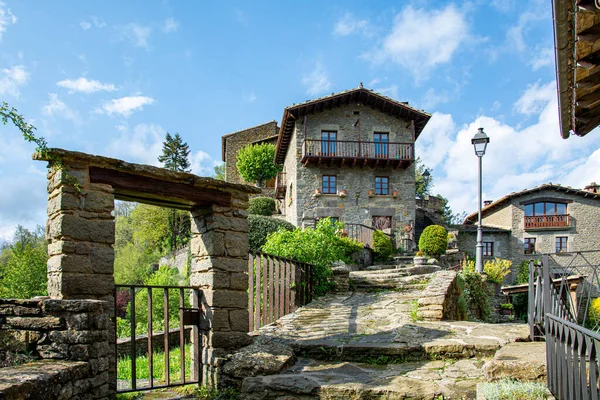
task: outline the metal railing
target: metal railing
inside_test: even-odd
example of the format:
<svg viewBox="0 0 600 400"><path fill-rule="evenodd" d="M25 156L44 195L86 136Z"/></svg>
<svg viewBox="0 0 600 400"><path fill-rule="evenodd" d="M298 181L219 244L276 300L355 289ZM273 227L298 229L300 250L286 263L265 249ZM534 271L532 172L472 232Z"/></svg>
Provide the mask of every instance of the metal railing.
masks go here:
<svg viewBox="0 0 600 400"><path fill-rule="evenodd" d="M187 286L133 285L115 285L115 315L129 317L129 364L131 375L129 382L118 381L117 393L122 393L185 385L202 382L200 356L201 339L200 334L201 313L200 304L202 292L197 287ZM173 376L170 371L174 367L171 358L171 350L179 347L179 377ZM171 346L172 332L175 327L179 327L179 340L176 346ZM147 371L139 371L137 357L147 358ZM186 340L186 326L192 326L193 340ZM164 339L156 344L156 333ZM119 324L116 324L116 336L119 340ZM190 354L186 354L186 345L191 345ZM146 345L140 347L139 341L145 341ZM119 362L117 362L117 375L119 375ZM127 362L126 358L121 358L121 362ZM137 333L146 333L139 337ZM140 375L148 377L141 379ZM142 379L142 384L137 384Z"/></svg>
<svg viewBox="0 0 600 400"><path fill-rule="evenodd" d="M261 252L250 252L248 268L249 288L248 292L249 300L249 321L250 331L256 330L263 326L267 325L288 314L294 312L297 308L309 303L313 297L313 265Z"/></svg>
<svg viewBox="0 0 600 400"><path fill-rule="evenodd" d="M570 218L568 213L564 215L551 215L529 216L524 216L524 228L527 229L545 228L549 228L570 227Z"/></svg>
<svg viewBox="0 0 600 400"><path fill-rule="evenodd" d="M414 146L412 143L390 142L353 141L337 140L316 140L308 139L303 142L302 149L302 153L303 157L340 158L350 158L363 159L368 158L390 160L414 160Z"/></svg>

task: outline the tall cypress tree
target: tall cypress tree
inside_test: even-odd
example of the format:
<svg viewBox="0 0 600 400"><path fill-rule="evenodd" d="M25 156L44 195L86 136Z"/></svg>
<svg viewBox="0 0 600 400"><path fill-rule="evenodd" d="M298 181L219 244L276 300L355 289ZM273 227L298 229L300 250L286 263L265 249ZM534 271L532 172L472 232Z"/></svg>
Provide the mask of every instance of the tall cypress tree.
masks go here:
<svg viewBox="0 0 600 400"><path fill-rule="evenodd" d="M188 158L190 153L189 147L187 143L183 142L181 137L177 132L173 137L168 131L165 140L163 143L163 152L158 158L165 168L176 171L185 172L190 172L190 163Z"/></svg>

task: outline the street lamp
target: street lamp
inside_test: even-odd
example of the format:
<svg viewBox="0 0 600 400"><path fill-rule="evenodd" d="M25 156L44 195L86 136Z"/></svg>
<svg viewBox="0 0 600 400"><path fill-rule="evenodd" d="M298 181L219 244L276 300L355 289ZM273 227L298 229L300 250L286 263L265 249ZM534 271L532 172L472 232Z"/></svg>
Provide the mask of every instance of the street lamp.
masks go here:
<svg viewBox="0 0 600 400"><path fill-rule="evenodd" d="M472 139L472 143L474 147L475 153L479 160L479 185L478 189L479 193L478 200L478 222L477 233L476 256L476 263L475 267L477 272L482 273L483 271L483 265L482 261L483 257L483 248L482 237L483 235L481 210L482 212L482 158L485 153L487 145L491 139L484 133L483 128L479 128L478 131Z"/></svg>
<svg viewBox="0 0 600 400"><path fill-rule="evenodd" d="M424 181L426 185L429 181L430 177L430 173L428 169L425 169L425 170L422 175Z"/></svg>

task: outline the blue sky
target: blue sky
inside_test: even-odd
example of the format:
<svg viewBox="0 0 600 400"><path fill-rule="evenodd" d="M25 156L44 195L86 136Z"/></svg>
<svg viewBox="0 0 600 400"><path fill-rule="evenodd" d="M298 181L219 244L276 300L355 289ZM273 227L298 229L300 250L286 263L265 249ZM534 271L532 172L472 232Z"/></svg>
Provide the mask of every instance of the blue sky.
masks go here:
<svg viewBox="0 0 600 400"><path fill-rule="evenodd" d="M51 146L111 156L135 162L155 164L166 131L179 132L192 150L193 173L207 176L220 161L221 135L275 119L280 121L285 106L358 86L360 81L370 88L434 114L417 143L418 156L433 170L436 192L448 197L455 212L476 210L476 160L469 140L481 125L492 139L484 160L484 198L497 199L507 193L551 181L577 187L600 180L600 137L596 131L583 138L560 139L555 84L551 2L547 0L509 0L370 2L346 1L269 2L131 1L127 2L29 1L0 0L0 100L7 101L32 121ZM34 147L23 142L15 128L2 127L0 153L0 238L10 238L17 223L32 227L45 221L45 164L29 160Z"/></svg>

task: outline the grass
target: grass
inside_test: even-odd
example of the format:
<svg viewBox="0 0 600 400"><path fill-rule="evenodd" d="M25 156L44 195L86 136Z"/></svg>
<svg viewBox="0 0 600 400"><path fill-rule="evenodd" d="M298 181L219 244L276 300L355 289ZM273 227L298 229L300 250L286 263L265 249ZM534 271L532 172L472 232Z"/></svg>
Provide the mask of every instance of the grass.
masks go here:
<svg viewBox="0 0 600 400"><path fill-rule="evenodd" d="M164 352L155 352L153 355L153 375L155 383L165 382L165 367ZM180 381L180 349L178 347L169 349L170 381ZM117 379L131 381L132 377L132 366L130 356L119 357L117 364ZM149 379L149 359L147 355L141 355L136 357L136 379ZM188 380L191 375L191 344L185 345L186 368L185 375Z"/></svg>
<svg viewBox="0 0 600 400"><path fill-rule="evenodd" d="M418 299L417 301L416 299L411 302L412 309L411 307L410 316L412 322L415 322L423 320L423 318L418 316Z"/></svg>
<svg viewBox="0 0 600 400"><path fill-rule="evenodd" d="M170 389L169 392L174 392L183 396L187 396L202 400L239 400L240 396L239 391L233 388L227 388L219 390L215 388L198 387L197 385L187 385ZM143 399L145 394L149 392L133 392L131 393L117 394L116 399L119 400L128 400ZM150 391L150 393L157 392L166 392L168 389L157 389L159 390Z"/></svg>
<svg viewBox="0 0 600 400"><path fill-rule="evenodd" d="M545 385L538 383L527 382L523 383L514 380L506 379L496 383L485 383L480 386L483 394L487 400L532 400L547 399L548 397Z"/></svg>

